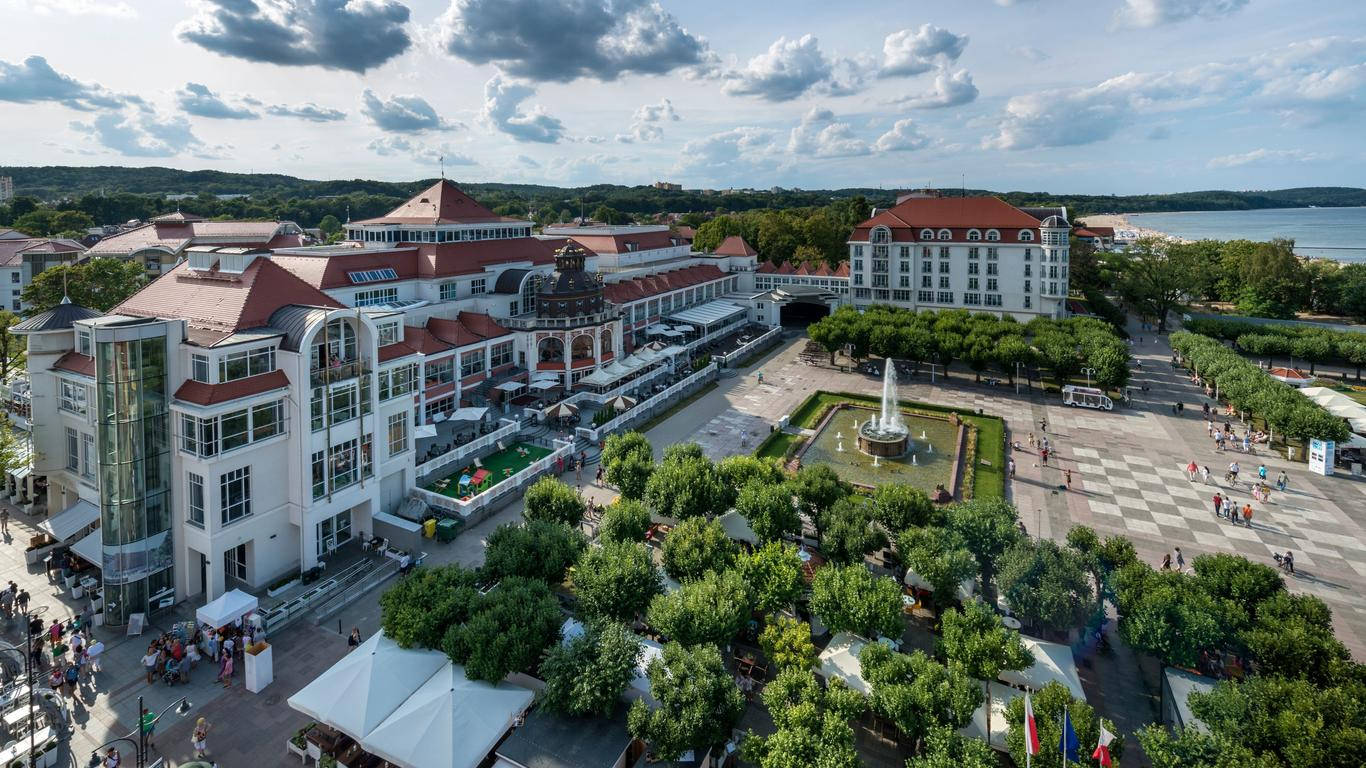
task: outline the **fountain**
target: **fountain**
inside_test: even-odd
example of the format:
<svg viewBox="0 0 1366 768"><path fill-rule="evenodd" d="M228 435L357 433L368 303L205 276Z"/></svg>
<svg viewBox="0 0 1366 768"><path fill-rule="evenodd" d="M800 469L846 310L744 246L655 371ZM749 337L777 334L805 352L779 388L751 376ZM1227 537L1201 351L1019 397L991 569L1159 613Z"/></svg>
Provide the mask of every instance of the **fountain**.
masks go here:
<svg viewBox="0 0 1366 768"><path fill-rule="evenodd" d="M859 450L874 457L874 466L878 466L877 457L897 457L906 453L910 444L909 431L901 419L896 392L896 372L892 361L889 357L886 361L879 416L869 418L858 431Z"/></svg>
<svg viewBox="0 0 1366 768"><path fill-rule="evenodd" d="M843 443L844 442L840 441L837 446L837 452L842 453L844 452L844 448Z"/></svg>

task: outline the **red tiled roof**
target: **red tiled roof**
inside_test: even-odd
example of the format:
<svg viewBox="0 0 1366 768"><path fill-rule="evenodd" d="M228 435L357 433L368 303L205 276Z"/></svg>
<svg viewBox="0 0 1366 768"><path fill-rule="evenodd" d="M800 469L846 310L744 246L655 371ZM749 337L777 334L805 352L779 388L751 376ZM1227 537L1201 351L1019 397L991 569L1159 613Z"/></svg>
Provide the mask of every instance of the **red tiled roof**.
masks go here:
<svg viewBox="0 0 1366 768"><path fill-rule="evenodd" d="M53 368L91 377L95 377L95 362L93 357L79 354L73 351L65 354L54 363Z"/></svg>
<svg viewBox="0 0 1366 768"><path fill-rule="evenodd" d="M743 236L733 235L724 239L713 252L718 255L733 256L757 256L758 252L744 240Z"/></svg>
<svg viewBox="0 0 1366 768"><path fill-rule="evenodd" d="M1020 229L1038 230L1039 221L1028 213L995 197L983 196L979 197L942 197L910 198L858 224L849 238L853 241L866 241L872 228L879 225L889 227L894 241L915 241L921 228L939 229L947 228L953 231L952 240L966 240L966 230L973 228L981 230L992 228L1000 230L1001 242L1015 242Z"/></svg>
<svg viewBox="0 0 1366 768"><path fill-rule="evenodd" d="M343 308L341 304L266 257L258 257L239 275L222 273L216 268L204 273L189 271L187 263L182 263L147 285L112 310L111 314L184 319L192 327L227 333L244 329L266 326L273 312L287 305L304 305Z"/></svg>
<svg viewBox="0 0 1366 768"><path fill-rule="evenodd" d="M301 235L280 233L280 229L288 223L275 221L225 221L177 220L167 221L155 220L150 223L104 238L92 246L89 251L93 255L127 255L144 248L157 247L178 253L186 244L246 247L289 247L301 245L304 241Z"/></svg>
<svg viewBox="0 0 1366 768"><path fill-rule="evenodd" d="M202 221L204 217L177 211L175 212L152 217L149 221L156 222L182 222Z"/></svg>
<svg viewBox="0 0 1366 768"><path fill-rule="evenodd" d="M821 263L815 270L811 272L811 275L816 276L831 276L833 273L827 264Z"/></svg>
<svg viewBox="0 0 1366 768"><path fill-rule="evenodd" d="M402 248L395 251L357 248L352 252L319 256L307 255L275 254L270 259L315 288L323 290L354 286L347 273L385 268L393 268L397 274L395 281L415 279L418 275L418 252L411 248ZM394 281L373 281L377 283Z"/></svg>
<svg viewBox="0 0 1366 768"><path fill-rule="evenodd" d="M353 223L362 224L413 224L503 222L520 220L498 216L459 189L449 180L443 179L416 195L384 216Z"/></svg>
<svg viewBox="0 0 1366 768"><path fill-rule="evenodd" d="M458 314L459 321L476 334L484 338L491 338L511 334L510 330L500 325L487 313L476 313L463 311Z"/></svg>
<svg viewBox="0 0 1366 768"><path fill-rule="evenodd" d="M412 348L416 353L426 355L433 355L452 349L452 346L441 341L424 327L405 326L403 344Z"/></svg>
<svg viewBox="0 0 1366 768"><path fill-rule="evenodd" d="M790 263L784 262L778 268L776 274L783 275L793 275L796 271Z"/></svg>
<svg viewBox="0 0 1366 768"><path fill-rule="evenodd" d="M680 225L675 228L675 230L678 236L684 238L690 242L695 239L696 233L695 229L692 226Z"/></svg>
<svg viewBox="0 0 1366 768"><path fill-rule="evenodd" d="M567 242L567 238L551 239L525 238L421 244L416 246L418 255L417 268L419 276L437 278L482 272L488 266L519 262L529 262L533 265L553 264L555 250Z"/></svg>
<svg viewBox="0 0 1366 768"><path fill-rule="evenodd" d="M848 261L842 261L834 272L832 276L837 277L850 277L850 269Z"/></svg>
<svg viewBox="0 0 1366 768"><path fill-rule="evenodd" d="M417 353L415 348L403 341L379 347L377 354L379 363L383 363Z"/></svg>
<svg viewBox="0 0 1366 768"><path fill-rule="evenodd" d="M22 254L27 253L82 253L86 250L81 244L73 240L61 238L23 238L21 239L0 239L0 266L7 267L18 266L22 264Z"/></svg>
<svg viewBox="0 0 1366 768"><path fill-rule="evenodd" d="M499 325L488 315L468 312L460 312L455 320L433 317L428 319L426 329L439 341L458 347L474 344L489 338L510 334L509 330Z"/></svg>
<svg viewBox="0 0 1366 768"><path fill-rule="evenodd" d="M627 281L608 284L604 287L604 298L617 304L622 304L679 289L686 288L723 278L725 276L716 265L695 265L652 276L637 277Z"/></svg>
<svg viewBox="0 0 1366 768"><path fill-rule="evenodd" d="M616 254L632 252L630 245L634 245L634 251L645 251L657 249L675 247L674 240L679 240L679 245L684 244L680 238L666 230L649 232L613 235L599 234L575 234L571 239L593 252L601 254Z"/></svg>
<svg viewBox="0 0 1366 768"><path fill-rule="evenodd" d="M775 263L770 261L762 261L756 270L756 273L761 274L772 274L777 272L779 266Z"/></svg>
<svg viewBox="0 0 1366 768"><path fill-rule="evenodd" d="M1114 237L1114 227L1087 227L1080 227L1075 230L1075 234L1080 237L1089 237L1110 238Z"/></svg>
<svg viewBox="0 0 1366 768"><path fill-rule="evenodd" d="M209 384L187 379L176 391L174 397L179 400L203 406L213 405L289 387L289 379L283 370L277 370L267 373L219 384Z"/></svg>

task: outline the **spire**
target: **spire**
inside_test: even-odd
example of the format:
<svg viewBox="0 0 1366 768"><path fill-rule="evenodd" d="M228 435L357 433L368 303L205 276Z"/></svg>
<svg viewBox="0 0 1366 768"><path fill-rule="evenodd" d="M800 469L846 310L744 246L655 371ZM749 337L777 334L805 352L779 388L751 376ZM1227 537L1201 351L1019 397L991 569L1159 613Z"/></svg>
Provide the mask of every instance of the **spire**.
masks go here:
<svg viewBox="0 0 1366 768"><path fill-rule="evenodd" d="M68 293L68 285L69 269L63 269L62 273L63 289L63 297L61 303L64 304L71 304Z"/></svg>

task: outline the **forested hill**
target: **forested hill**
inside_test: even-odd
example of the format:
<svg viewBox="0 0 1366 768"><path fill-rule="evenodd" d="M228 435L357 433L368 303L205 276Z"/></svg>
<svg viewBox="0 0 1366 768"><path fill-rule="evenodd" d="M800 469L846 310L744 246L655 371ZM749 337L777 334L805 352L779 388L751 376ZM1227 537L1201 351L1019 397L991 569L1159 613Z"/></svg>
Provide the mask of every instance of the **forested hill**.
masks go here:
<svg viewBox="0 0 1366 768"><path fill-rule="evenodd" d="M246 194L261 202L270 197L274 202L335 197L371 197L383 199L404 198L434 181L388 182L361 179L309 180L278 174L244 174L210 170L188 171L161 167L73 166L0 167L0 176L12 176L16 195L28 195L50 203L89 195L157 197L174 194L207 195ZM888 206L895 199L893 190L869 188L704 193L700 190L666 191L644 186L597 185L573 188L529 184L469 183L456 180L463 188L491 207L512 203L530 209L578 210L583 205L590 214L599 204L637 217L665 212L739 211L766 208L789 208L826 205L833 200L863 197L872 205ZM1319 206L1366 206L1366 189L1345 187L1305 187L1276 190L1242 191L1213 190L1164 194L1116 196L972 189L947 190L945 194L995 194L1016 205L1066 205L1073 213L1187 211Z"/></svg>

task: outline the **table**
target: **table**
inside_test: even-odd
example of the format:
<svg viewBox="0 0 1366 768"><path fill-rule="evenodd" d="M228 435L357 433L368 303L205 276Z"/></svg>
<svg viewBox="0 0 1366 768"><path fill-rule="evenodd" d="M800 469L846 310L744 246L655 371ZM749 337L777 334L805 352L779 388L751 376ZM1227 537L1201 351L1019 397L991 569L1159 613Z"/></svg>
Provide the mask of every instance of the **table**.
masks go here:
<svg viewBox="0 0 1366 768"><path fill-rule="evenodd" d="M1003 625L1009 629L1018 630L1022 629L1022 622L1011 616L1004 616L1002 620Z"/></svg>

